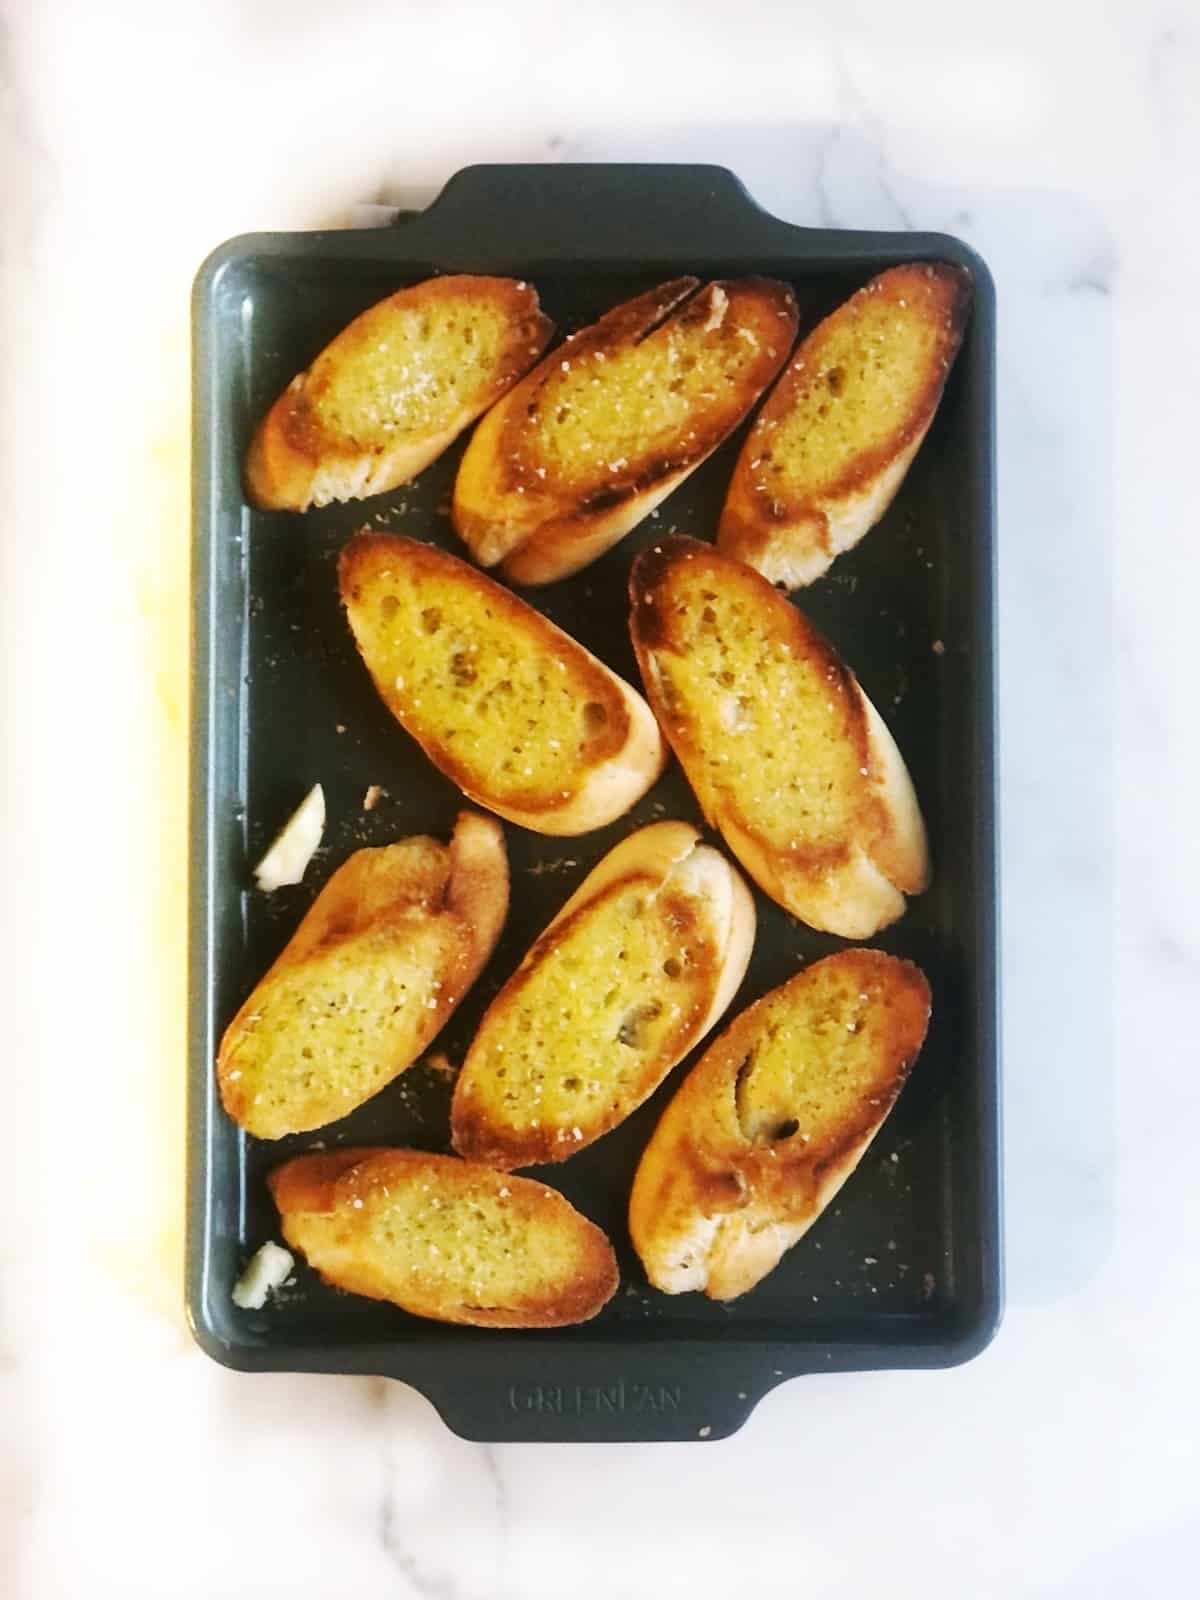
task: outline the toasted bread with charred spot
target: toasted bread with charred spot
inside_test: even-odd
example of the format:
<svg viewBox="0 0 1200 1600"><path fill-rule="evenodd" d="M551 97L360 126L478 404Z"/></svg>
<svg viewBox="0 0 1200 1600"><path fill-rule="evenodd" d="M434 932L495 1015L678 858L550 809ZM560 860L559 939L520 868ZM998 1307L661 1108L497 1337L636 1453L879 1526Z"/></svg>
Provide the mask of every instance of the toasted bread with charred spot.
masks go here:
<svg viewBox="0 0 1200 1600"><path fill-rule="evenodd" d="M387 707L435 765L476 802L521 825L545 834L576 835L613 821L640 798L660 774L668 757L655 719L641 696L582 646L523 601L464 562L436 547L390 535L361 533L346 544L338 564L341 595L360 652Z"/></svg>
<svg viewBox="0 0 1200 1600"><path fill-rule="evenodd" d="M473 437L460 465L453 498L453 525L478 561L488 568L498 563L509 581L531 585L549 583L581 569L626 535L729 436L782 366L795 338L798 317L790 288L772 280L752 278L700 285L694 277L671 281L616 307L554 350L487 415Z"/></svg>
<svg viewBox="0 0 1200 1600"><path fill-rule="evenodd" d="M756 1285L811 1226L850 1176L890 1111L924 1042L930 1011L929 985L919 968L878 951L850 948L817 962L743 1012L705 1052L667 1107L640 1161L632 1189L629 1214L631 1236L651 1283L669 1294L698 1290L720 1301L734 1298Z"/></svg>
<svg viewBox="0 0 1200 1600"><path fill-rule="evenodd" d="M282 393L255 434L245 465L246 492L259 509L303 511L312 505L363 498L405 484L427 466L538 359L553 333L553 325L540 311L533 286L504 278L457 275L435 278L397 292L357 316Z"/></svg>
<svg viewBox="0 0 1200 1600"><path fill-rule="evenodd" d="M615 1292L619 1276L613 1250L603 1232L545 1184L510 1176L453 1157L400 1149L352 1149L301 1156L276 1169L268 1178L287 1240L328 1283L353 1293L395 1304L416 1315L472 1326L513 1329L558 1327L590 1320Z"/></svg>
<svg viewBox="0 0 1200 1600"><path fill-rule="evenodd" d="M718 547L750 564L771 581L792 589L812 582L826 571L837 555L855 545L887 510L932 422L965 329L971 286L963 270L941 263L895 267L879 275L818 325L803 341L757 417L737 462L719 525Z"/></svg>
<svg viewBox="0 0 1200 1600"><path fill-rule="evenodd" d="M495 820L463 811L448 847L425 835L354 853L330 878L284 950L227 1027L217 1058L218 1085L225 1110L252 1135L271 1139L324 1126L361 1105L414 1062L454 1012L494 948L507 913L509 882L503 831Z"/></svg>
<svg viewBox="0 0 1200 1600"><path fill-rule="evenodd" d="M790 602L752 569L695 540L675 536L644 551L634 564L630 582L631 628L639 665L651 704L708 818L764 892L811 926L849 938L867 938L903 914L906 894L918 893L929 880L925 829L907 770L890 734L853 675L829 644Z"/></svg>
<svg viewBox="0 0 1200 1600"><path fill-rule="evenodd" d="M696 828L681 822L663 822L638 830L606 855L565 904L486 1012L457 1080L451 1115L453 1143L462 1154L505 1168L561 1161L613 1129L651 1094L675 1064L715 1025L732 1000L746 970L755 934L753 897L722 854L701 842Z"/></svg>

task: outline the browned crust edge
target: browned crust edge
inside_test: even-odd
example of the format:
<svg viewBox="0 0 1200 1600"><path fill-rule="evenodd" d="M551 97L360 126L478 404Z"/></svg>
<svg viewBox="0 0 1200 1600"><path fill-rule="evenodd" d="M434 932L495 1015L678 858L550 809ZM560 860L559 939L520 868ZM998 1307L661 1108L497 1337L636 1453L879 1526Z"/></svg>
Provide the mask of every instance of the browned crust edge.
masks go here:
<svg viewBox="0 0 1200 1600"><path fill-rule="evenodd" d="M868 729L855 675L807 618L754 569L702 542L683 535L672 535L642 551L633 563L629 581L631 635L646 693L666 737L689 778L701 770L702 754L659 694L650 661L654 651L673 649L669 616L657 602L676 569L689 560L709 562L717 584L735 582L749 586L779 635L794 646L797 653L820 661L844 711L843 736L851 743L861 767L870 763ZM861 796L854 838L823 849L798 844L785 857L794 872L815 876L848 863L855 843L873 856L892 828L886 810L878 797L866 791ZM739 805L731 791L722 791L717 806L706 782L692 784L710 825L720 830L723 820L732 820L773 854L778 853L763 838L752 817Z"/></svg>
<svg viewBox="0 0 1200 1600"><path fill-rule="evenodd" d="M630 1225L635 1247L644 1259L653 1253L655 1218L689 1213L697 1223L743 1212L804 1230L814 1222L852 1171L893 1108L924 1045L932 1008L928 978L915 964L872 948L852 947L815 962L747 1008L709 1046L668 1105L639 1162L630 1198ZM815 1143L797 1134L768 1142L753 1142L736 1125L713 1114L724 1100L734 1101L738 1072L755 1045L767 1012L779 999L800 1001L813 976L831 964L861 974L861 983L881 982L890 989L890 1032L884 1044L890 1058L875 1092Z"/></svg>
<svg viewBox="0 0 1200 1600"><path fill-rule="evenodd" d="M408 1069L454 1014L493 952L507 916L510 884L507 851L502 827L495 819L460 810L448 845L420 834L393 843L428 839L442 853L438 887L431 878L429 889L441 897L428 905L429 915L451 917L455 931L451 964L445 972L414 1054L396 1065L387 1083ZM223 1032L215 1063L218 1092L225 1112L241 1126L248 1126L248 1105L239 1083L229 1079L232 1052L236 1049L246 1017L261 1005L263 992L280 974L376 924L381 926L415 907L411 897L397 897L393 904L366 904L356 879L365 861L384 845L352 852L321 889L278 956L254 986ZM354 1109L349 1103L322 1123L297 1125L278 1134L310 1131ZM386 1086L383 1082L366 1098L371 1098Z"/></svg>
<svg viewBox="0 0 1200 1600"><path fill-rule="evenodd" d="M353 1216L353 1201L380 1184L414 1181L420 1177L455 1186L463 1193L478 1192L481 1187L495 1192L502 1182L515 1209L526 1217L550 1211L573 1233L578 1257L577 1271L552 1305L530 1300L502 1308L458 1306L435 1316L427 1306L413 1306L380 1289L377 1293L358 1284L348 1291L393 1303L415 1315L465 1325L517 1330L567 1326L592 1319L615 1293L620 1277L612 1245L602 1230L574 1208L561 1194L538 1181L499 1173L459 1158L397 1148L356 1148L297 1156L269 1173L268 1186L281 1215L286 1242L303 1251L298 1224L306 1212L330 1217L344 1208ZM326 1273L318 1262L309 1262L326 1283L343 1288L336 1275Z"/></svg>
<svg viewBox="0 0 1200 1600"><path fill-rule="evenodd" d="M505 394L542 354L556 331L554 323L541 311L536 287L526 282L502 277L471 274L448 274L407 285L367 307L342 328L289 383L273 403L252 437L242 474L247 498L258 510L295 509L280 502L274 485L306 465L311 469L333 461L354 462L365 453L361 443L332 432L320 421L309 382L319 363L345 345L351 345L365 321L388 309L416 301L433 302L455 298L488 298L512 321L511 335L489 381L482 385L453 432L455 436Z"/></svg>
<svg viewBox="0 0 1200 1600"><path fill-rule="evenodd" d="M690 277L673 280L617 306L555 348L505 397L472 443L455 488L453 515L456 532L485 565L499 564L511 581L545 584L586 566L621 538L722 443L744 419L786 361L797 333L798 315L791 287L775 279L750 277L707 283ZM556 469L551 487L525 425L566 361L585 360L597 351L610 354L654 333L663 323L706 324L718 289L728 298L722 315L748 327L768 325L772 337L763 339L757 356L730 399L694 415L693 426L667 450L641 456L602 480L593 473L571 476ZM508 527L507 542L488 555L497 518ZM516 496L521 496L522 513L510 523Z"/></svg>
<svg viewBox="0 0 1200 1600"><path fill-rule="evenodd" d="M821 1141L804 1143L796 1136L763 1146L746 1138L728 1173L699 1162L692 1173L707 1215L740 1209L747 1185L784 1220L801 1221L817 1215L816 1199L826 1178L891 1111L922 1048L931 1012L931 992L925 974L914 964L877 950L855 946L813 964L751 1006L713 1046L696 1069L698 1087L709 1081L732 1084L770 1002L790 992L802 993L812 972L828 963L862 973L864 984L885 974L893 993L890 1063L887 1081L873 1103L859 1104L854 1114L828 1129ZM743 1181L735 1200L731 1194L730 1178L734 1171Z"/></svg>
<svg viewBox="0 0 1200 1600"><path fill-rule="evenodd" d="M634 1097L618 1112L610 1111L582 1140L568 1144L543 1126L520 1132L495 1129L471 1101L466 1063L457 1080L451 1108L451 1135L453 1147L462 1156L503 1170L560 1163L582 1151L625 1121L653 1093L690 1047L689 1042L707 1012L721 973L720 953L715 951L702 976L709 977L708 990L679 1021L657 1069L648 1067ZM654 882L648 874L631 870L554 922L537 938L520 965L491 1002L477 1029L476 1038L514 1006L536 967L600 906L636 882ZM684 897L676 897L677 915L691 923L695 915Z"/></svg>
<svg viewBox="0 0 1200 1600"><path fill-rule="evenodd" d="M821 321L800 343L761 409L735 465L717 536L720 547L754 561L784 526L807 526L821 547L828 550L828 516L821 504L863 493L924 436L937 409L966 328L972 299L971 283L965 269L940 262L903 264L879 274ZM937 359L903 419L881 443L854 456L838 476L821 485L817 495L791 495L782 487L772 494L757 488L750 464L762 450L768 431L787 415L806 377L806 366L819 356L830 330L854 304L869 295L881 293L898 301L917 282L922 289L933 278L945 319Z"/></svg>
<svg viewBox="0 0 1200 1600"><path fill-rule="evenodd" d="M575 516L580 523L646 492L669 474L699 465L737 426L788 359L799 323L793 291L781 281L759 277L719 280L705 286L694 276L673 280L608 311L595 324L570 335L523 378L506 421L500 455L504 488L538 488L533 464L525 458L524 408L537 403L540 390L558 373L563 359L578 359L599 351L610 352L648 337L662 324L673 320L683 329L706 322L712 290L719 289L729 298L725 316L736 317L735 304L754 305L786 322L773 356L765 345L740 386L739 398L719 416L699 416L691 438L664 455L645 457L616 483L560 477L555 485L560 495L582 494Z"/></svg>
<svg viewBox="0 0 1200 1600"><path fill-rule="evenodd" d="M358 600L362 584L388 567L404 566L424 570L448 582L484 593L511 625L536 638L553 656L567 658L581 683L581 695L604 706L607 716L603 734L591 744L588 766L574 775L574 784L557 784L552 794L530 789L506 791L500 800L506 809L553 812L565 806L579 791L589 771L618 754L629 740L631 717L617 681L579 643L554 625L548 618L476 568L440 548L407 537L365 530L354 535L341 550L338 565L339 589L345 609ZM481 794L480 776L452 757L431 733L419 731L398 709L394 686L380 682L351 625L357 647L384 703L438 769L466 792Z"/></svg>

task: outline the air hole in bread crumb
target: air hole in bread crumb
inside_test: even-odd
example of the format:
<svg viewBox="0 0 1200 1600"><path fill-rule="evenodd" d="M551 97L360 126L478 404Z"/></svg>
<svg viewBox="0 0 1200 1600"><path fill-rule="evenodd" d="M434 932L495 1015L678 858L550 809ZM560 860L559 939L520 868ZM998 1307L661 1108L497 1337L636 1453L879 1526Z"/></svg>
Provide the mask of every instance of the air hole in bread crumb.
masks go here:
<svg viewBox="0 0 1200 1600"><path fill-rule="evenodd" d="M476 681L476 670L467 653L463 651L457 651L452 656L450 662L450 675L454 683L459 686L468 686Z"/></svg>
<svg viewBox="0 0 1200 1600"><path fill-rule="evenodd" d="M430 607L422 610L421 619L422 627L426 633L432 635L437 633L442 623L442 613L438 607Z"/></svg>
<svg viewBox="0 0 1200 1600"><path fill-rule="evenodd" d="M656 1000L641 1003L627 1012L620 1025L617 1036L618 1042L630 1048L639 1048L645 1025L656 1019L662 1013L662 1003Z"/></svg>
<svg viewBox="0 0 1200 1600"><path fill-rule="evenodd" d="M585 727L592 731L597 731L605 726L608 720L608 711L601 703L592 701L585 704L582 713Z"/></svg>

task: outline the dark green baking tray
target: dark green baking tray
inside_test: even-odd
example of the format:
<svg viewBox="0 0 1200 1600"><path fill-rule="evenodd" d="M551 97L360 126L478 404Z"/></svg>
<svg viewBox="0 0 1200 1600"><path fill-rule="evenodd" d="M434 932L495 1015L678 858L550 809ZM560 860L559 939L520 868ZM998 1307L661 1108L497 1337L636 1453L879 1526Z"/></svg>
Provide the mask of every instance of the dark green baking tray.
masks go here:
<svg viewBox="0 0 1200 1600"><path fill-rule="evenodd" d="M994 289L980 257L950 236L805 230L760 211L730 172L711 166L478 166L457 173L429 209L381 230L243 236L220 247L201 268L194 290L194 569L188 1309L197 1339L215 1359L237 1368L391 1375L423 1391L455 1431L482 1441L716 1439L735 1430L776 1382L813 1371L944 1366L972 1358L992 1337L1001 1308L994 761ZM249 1253L280 1231L263 1179L272 1164L317 1142L312 1135L268 1144L246 1137L220 1110L211 1065L221 1031L333 869L355 848L419 832L448 834L459 796L392 720L370 686L339 610L334 561L347 534L367 522L457 548L445 511L462 444L405 488L366 502L297 515L253 513L242 495L240 466L251 431L277 393L354 314L398 287L442 271L483 271L531 279L563 335L617 301L671 275L764 273L790 281L805 329L885 265L930 257L964 264L975 283L972 319L935 424L884 522L799 601L844 655L893 729L913 774L930 830L935 881L878 943L921 964L931 979L935 1010L928 1042L893 1116L832 1208L761 1286L729 1306L651 1291L628 1242L624 1209L637 1156L687 1064L623 1127L544 1177L610 1233L621 1263L621 1290L596 1321L577 1329L509 1334L442 1326L324 1287L306 1267L261 1313L236 1309L230 1292ZM512 914L493 960L439 1042L457 1060L484 1007L532 939L598 858L632 827L661 816L701 819L675 766L626 819L578 839L550 840L506 824L513 875ZM670 528L711 538L741 433L704 464L642 527L585 572L528 597L635 683L626 622L625 581L634 552ZM449 1084L421 1065L321 1136L327 1144L387 1142L446 1149ZM266 896L251 889L250 869L285 816L317 779L325 786L329 819L323 848L301 886ZM760 894L758 944L732 1013L840 942L799 925ZM388 791L371 813L361 807L371 783Z"/></svg>

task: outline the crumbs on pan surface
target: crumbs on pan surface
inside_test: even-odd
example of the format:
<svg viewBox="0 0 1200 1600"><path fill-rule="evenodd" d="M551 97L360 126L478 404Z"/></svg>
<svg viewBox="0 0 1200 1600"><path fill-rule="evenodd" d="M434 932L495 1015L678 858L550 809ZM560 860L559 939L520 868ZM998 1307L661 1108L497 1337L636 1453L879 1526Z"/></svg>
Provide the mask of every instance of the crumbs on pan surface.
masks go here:
<svg viewBox="0 0 1200 1600"><path fill-rule="evenodd" d="M539 877L545 874L551 874L566 870L570 870L578 865L578 858L564 858L544 859L529 866L526 870L532 876Z"/></svg>

